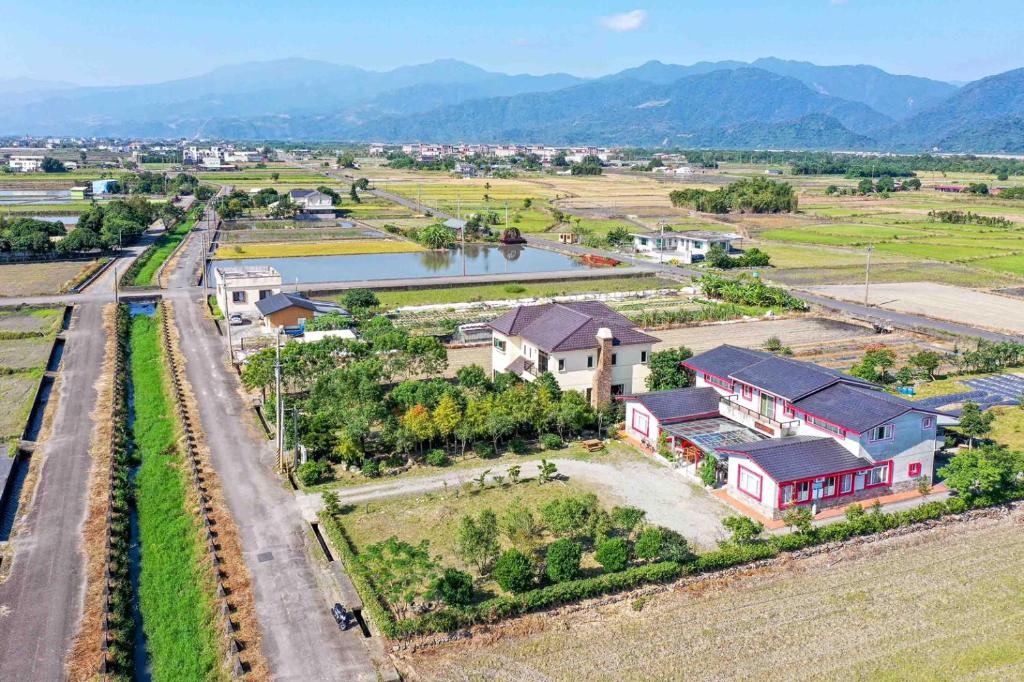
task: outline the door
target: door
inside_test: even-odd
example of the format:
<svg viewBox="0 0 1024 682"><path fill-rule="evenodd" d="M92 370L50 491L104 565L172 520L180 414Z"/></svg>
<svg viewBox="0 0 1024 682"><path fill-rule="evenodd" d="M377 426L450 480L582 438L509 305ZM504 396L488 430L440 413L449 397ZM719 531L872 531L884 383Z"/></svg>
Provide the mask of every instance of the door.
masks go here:
<svg viewBox="0 0 1024 682"><path fill-rule="evenodd" d="M775 411L775 401L774 397L761 392L760 397L760 414L766 417L773 418Z"/></svg>
<svg viewBox="0 0 1024 682"><path fill-rule="evenodd" d="M857 473L855 479L855 483L854 490L857 491L864 489L865 485L866 477L866 473L862 471Z"/></svg>

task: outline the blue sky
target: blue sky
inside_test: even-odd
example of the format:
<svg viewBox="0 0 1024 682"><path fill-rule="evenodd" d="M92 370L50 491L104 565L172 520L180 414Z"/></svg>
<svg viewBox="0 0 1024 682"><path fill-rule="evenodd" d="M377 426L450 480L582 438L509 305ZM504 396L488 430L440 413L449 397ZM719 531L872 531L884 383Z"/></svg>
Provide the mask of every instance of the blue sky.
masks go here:
<svg viewBox="0 0 1024 682"><path fill-rule="evenodd" d="M194 75L224 64L298 56L381 70L441 58L457 58L497 71L538 73L565 71L586 76L603 75L653 59L675 63L728 59L750 60L764 56L806 60L821 64L870 63L895 73L908 73L946 80L970 80L1024 65L1024 0L989 0L983 3L943 0L697 0L606 2L469 2L465 1L345 2L314 0L230 2L226 0L123 1L44 0L35 2L0 0L0 79L24 77L92 84L117 84L153 82Z"/></svg>

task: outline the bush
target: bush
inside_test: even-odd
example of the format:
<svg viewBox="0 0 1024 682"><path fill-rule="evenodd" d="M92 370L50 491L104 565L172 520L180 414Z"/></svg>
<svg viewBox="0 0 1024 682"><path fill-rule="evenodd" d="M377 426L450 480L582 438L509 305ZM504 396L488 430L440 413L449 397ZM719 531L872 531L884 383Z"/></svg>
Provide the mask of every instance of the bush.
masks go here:
<svg viewBox="0 0 1024 682"><path fill-rule="evenodd" d="M374 459L368 459L363 462L361 469L362 475L371 478L376 478L381 475L379 462Z"/></svg>
<svg viewBox="0 0 1024 682"><path fill-rule="evenodd" d="M504 590L517 593L529 590L533 586L535 575L535 566L529 556L516 549L509 549L502 554L496 562L492 572L493 577Z"/></svg>
<svg viewBox="0 0 1024 682"><path fill-rule="evenodd" d="M442 467L449 464L449 458L443 449L437 448L428 451L425 456L426 463L432 466Z"/></svg>
<svg viewBox="0 0 1024 682"><path fill-rule="evenodd" d="M634 545L634 551L637 558L645 560L651 560L660 556L662 551L663 538L661 529L656 527L648 527L643 530L637 538Z"/></svg>
<svg viewBox="0 0 1024 682"><path fill-rule="evenodd" d="M694 560L695 556L688 543L685 537L673 530L662 527L658 527L661 537L661 546L658 558L662 561L673 561L682 564L688 564Z"/></svg>
<svg viewBox="0 0 1024 682"><path fill-rule="evenodd" d="M612 522L615 528L627 534L632 533L643 521L646 515L645 511L636 507L630 506L617 506L612 509L611 516Z"/></svg>
<svg viewBox="0 0 1024 682"><path fill-rule="evenodd" d="M330 468L326 462L315 460L311 460L297 466L296 474L300 482L305 486L310 486L315 485L329 478Z"/></svg>
<svg viewBox="0 0 1024 682"><path fill-rule="evenodd" d="M473 450L481 459L491 459L497 456L496 450L493 444L485 442L479 442L473 445Z"/></svg>
<svg viewBox="0 0 1024 682"><path fill-rule="evenodd" d="M472 578L468 573L452 568L446 568L442 574L435 582L434 591L440 599L450 606L465 606L471 604L473 597L473 583Z"/></svg>
<svg viewBox="0 0 1024 682"><path fill-rule="evenodd" d="M595 558L598 563L602 565L606 571L613 572L624 570L628 562L629 554L629 546L625 539L618 537L606 539L597 546Z"/></svg>
<svg viewBox="0 0 1024 682"><path fill-rule="evenodd" d="M504 292L511 294L517 294L525 292L527 290L524 286L517 284L510 284L504 287Z"/></svg>
<svg viewBox="0 0 1024 682"><path fill-rule="evenodd" d="M540 436L540 442L544 449L559 449L563 447L563 441L559 435L552 433L545 433Z"/></svg>
<svg viewBox="0 0 1024 682"><path fill-rule="evenodd" d="M745 516L731 516L723 519L722 524L731 534L731 541L738 544L750 543L757 539L764 530L764 526L761 522L755 521Z"/></svg>
<svg viewBox="0 0 1024 682"><path fill-rule="evenodd" d="M527 442L521 438L512 438L509 444L509 448L511 452L517 455L525 454L528 450Z"/></svg>
<svg viewBox="0 0 1024 682"><path fill-rule="evenodd" d="M579 574L582 546L568 539L559 539L547 547L547 565L546 570L547 576L555 583L572 580Z"/></svg>

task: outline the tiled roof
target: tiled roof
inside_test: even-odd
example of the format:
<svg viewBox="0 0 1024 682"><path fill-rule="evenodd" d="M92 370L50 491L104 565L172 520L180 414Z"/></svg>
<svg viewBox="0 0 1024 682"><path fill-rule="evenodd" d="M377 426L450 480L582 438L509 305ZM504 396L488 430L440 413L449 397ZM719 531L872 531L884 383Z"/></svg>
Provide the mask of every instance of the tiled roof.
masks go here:
<svg viewBox="0 0 1024 682"><path fill-rule="evenodd" d="M505 368L505 372L516 374L517 376L521 376L522 374L531 364L527 359L522 356L518 356Z"/></svg>
<svg viewBox="0 0 1024 682"><path fill-rule="evenodd" d="M860 433L887 422L911 410L937 414L940 413L881 391L838 383L808 396L793 403L797 408Z"/></svg>
<svg viewBox="0 0 1024 682"><path fill-rule="evenodd" d="M333 312L348 315L348 312L336 304L331 302L311 300L295 294L281 292L259 300L255 304L261 315L266 316L291 307L297 307L307 310L323 313Z"/></svg>
<svg viewBox="0 0 1024 682"><path fill-rule="evenodd" d="M724 453L746 457L756 464L777 482L816 477L871 466L873 462L855 455L831 438L807 436L793 436L728 446L719 450Z"/></svg>
<svg viewBox="0 0 1024 682"><path fill-rule="evenodd" d="M596 335L599 328L606 327L612 331L614 345L654 343L660 340L637 330L629 319L600 302L574 302L521 306L504 314L490 323L491 328L508 336L520 336L544 351L551 352L598 348Z"/></svg>
<svg viewBox="0 0 1024 682"><path fill-rule="evenodd" d="M645 393L630 397L639 402L661 423L674 420L681 420L714 413L718 414L720 396L714 388L708 387L692 387L678 389Z"/></svg>
<svg viewBox="0 0 1024 682"><path fill-rule="evenodd" d="M731 346L726 344L695 356L684 362L685 365L699 371L707 372L722 377L729 377L734 373L766 358L773 357L769 353Z"/></svg>

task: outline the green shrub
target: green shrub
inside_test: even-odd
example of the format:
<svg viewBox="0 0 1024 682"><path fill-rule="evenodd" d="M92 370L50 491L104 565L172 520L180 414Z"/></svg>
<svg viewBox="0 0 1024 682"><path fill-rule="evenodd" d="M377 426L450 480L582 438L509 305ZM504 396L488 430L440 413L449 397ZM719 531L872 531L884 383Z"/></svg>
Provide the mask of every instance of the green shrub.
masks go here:
<svg viewBox="0 0 1024 682"><path fill-rule="evenodd" d="M517 437L512 439L509 443L509 448L512 453L518 455L524 455L528 450L528 446L525 440Z"/></svg>
<svg viewBox="0 0 1024 682"><path fill-rule="evenodd" d="M519 294L526 291L526 287L518 284L509 284L504 287L504 292L511 294Z"/></svg>
<svg viewBox="0 0 1024 682"><path fill-rule="evenodd" d="M661 548L658 558L662 561L673 561L682 564L687 564L693 561L695 557L686 538L676 531L662 527L657 528L661 535Z"/></svg>
<svg viewBox="0 0 1024 682"><path fill-rule="evenodd" d="M535 566L530 557L516 549L509 549L502 554L496 562L492 572L493 577L503 589L509 592L525 592L532 587L535 577Z"/></svg>
<svg viewBox="0 0 1024 682"><path fill-rule="evenodd" d="M745 516L731 516L723 519L722 524L731 534L731 541L738 544L744 544L752 542L758 538L764 530L764 526L761 522L755 521Z"/></svg>
<svg viewBox="0 0 1024 682"><path fill-rule="evenodd" d="M636 507L630 506L617 506L612 508L611 517L612 523L615 528L627 534L632 533L643 521L646 515L645 511Z"/></svg>
<svg viewBox="0 0 1024 682"><path fill-rule="evenodd" d="M376 478L381 475L380 468L380 463L374 459L365 459L361 468L361 475L371 478Z"/></svg>
<svg viewBox="0 0 1024 682"><path fill-rule="evenodd" d="M596 561L603 566L606 571L615 572L625 569L629 558L629 546L625 539L620 537L616 537L607 539L598 544L595 556Z"/></svg>
<svg viewBox="0 0 1024 682"><path fill-rule="evenodd" d="M450 606L466 606L473 602L473 580L469 574L453 568L446 568L434 584L434 591L439 598Z"/></svg>
<svg viewBox="0 0 1024 682"><path fill-rule="evenodd" d="M496 457L497 453L493 444L486 442L478 442L473 445L473 450L481 459L492 459Z"/></svg>
<svg viewBox="0 0 1024 682"><path fill-rule="evenodd" d="M563 443L562 439L559 435L552 433L545 433L540 436L540 442L544 449L559 449L563 447Z"/></svg>
<svg viewBox="0 0 1024 682"><path fill-rule="evenodd" d="M648 527L643 530L637 538L634 544L634 551L637 558L645 560L652 560L660 556L662 551L662 542L663 538L661 529L657 527Z"/></svg>
<svg viewBox="0 0 1024 682"><path fill-rule="evenodd" d="M299 465L296 470L296 475L300 482L305 486L313 486L325 480L329 477L330 468L328 464L324 462L316 460L310 460Z"/></svg>
<svg viewBox="0 0 1024 682"><path fill-rule="evenodd" d="M717 480L717 458L712 455L708 455L702 461L698 469L698 475L704 484L708 486L713 486Z"/></svg>
<svg viewBox="0 0 1024 682"><path fill-rule="evenodd" d="M568 539L559 539L548 546L546 574L554 582L564 582L574 579L578 574L580 569L581 551L581 545Z"/></svg>
<svg viewBox="0 0 1024 682"><path fill-rule="evenodd" d="M449 458L443 449L437 448L428 451L425 456L426 463L432 466L442 467L449 464Z"/></svg>

